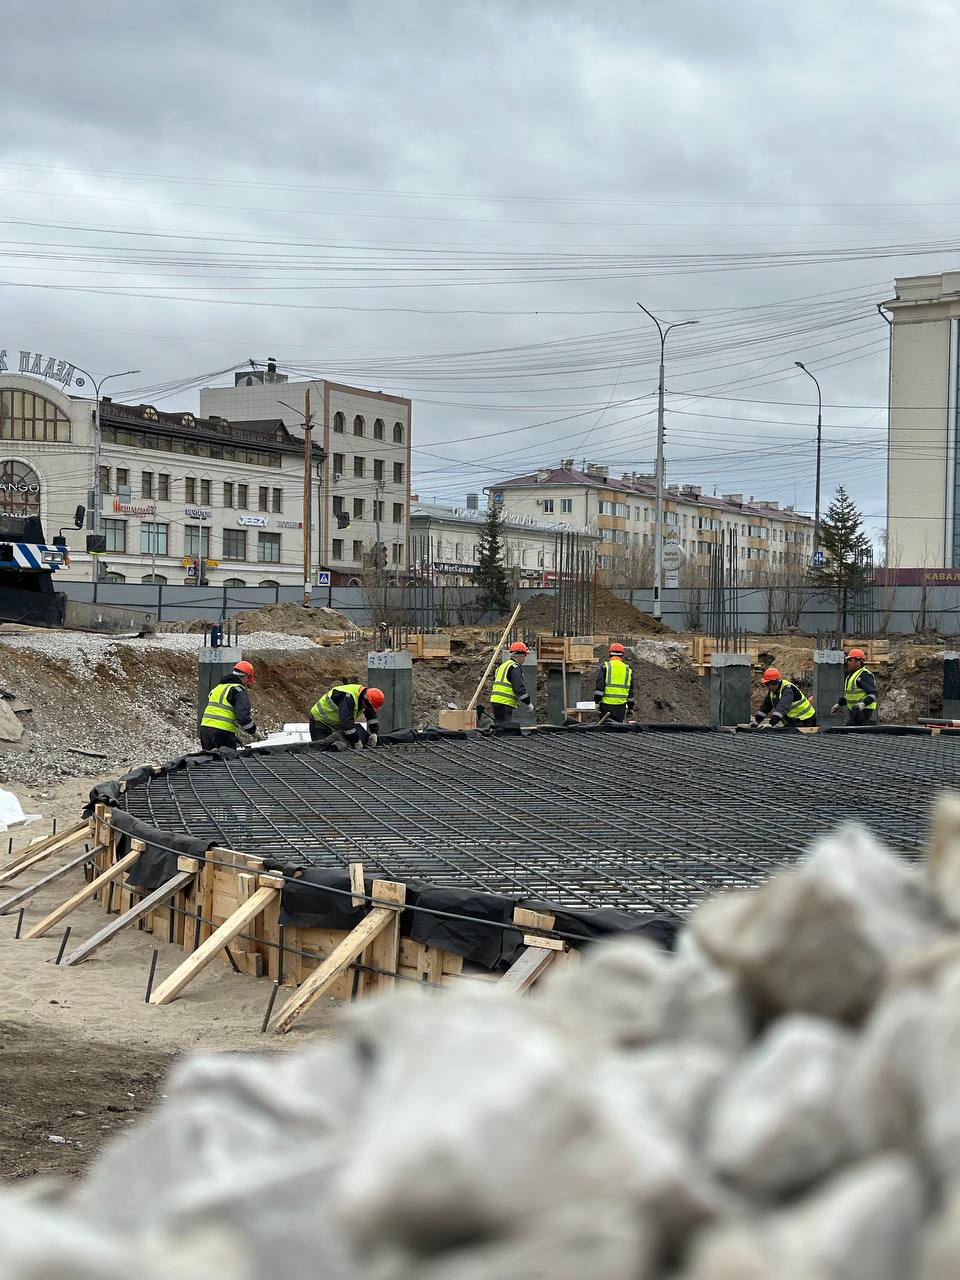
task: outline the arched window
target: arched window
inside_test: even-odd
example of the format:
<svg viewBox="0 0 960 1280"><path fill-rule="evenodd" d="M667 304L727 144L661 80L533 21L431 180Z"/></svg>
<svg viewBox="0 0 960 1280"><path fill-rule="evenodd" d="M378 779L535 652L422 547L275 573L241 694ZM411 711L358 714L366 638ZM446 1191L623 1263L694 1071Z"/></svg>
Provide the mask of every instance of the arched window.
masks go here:
<svg viewBox="0 0 960 1280"><path fill-rule="evenodd" d="M364 418L360 415L356 415L354 419L353 430L353 434L356 436L363 436L365 427Z"/></svg>
<svg viewBox="0 0 960 1280"><path fill-rule="evenodd" d="M336 412L334 416L333 425L333 429L335 433L343 433L345 429L345 419L342 412Z"/></svg>
<svg viewBox="0 0 960 1280"><path fill-rule="evenodd" d="M222 585L226 587L245 587L245 581L242 579L234 577L235 578L229 578L224 581Z"/></svg>
<svg viewBox="0 0 960 1280"><path fill-rule="evenodd" d="M385 426L383 420L377 417L374 424L374 440L379 441L383 441L384 439Z"/></svg>
<svg viewBox="0 0 960 1280"><path fill-rule="evenodd" d="M277 581L267 579L269 580L261 580L258 585L262 587L276 587L279 585Z"/></svg>
<svg viewBox="0 0 960 1280"><path fill-rule="evenodd" d="M69 419L54 402L34 393L6 388L0 394L0 439L57 442L71 442L71 425Z"/></svg>
<svg viewBox="0 0 960 1280"><path fill-rule="evenodd" d="M24 517L41 515L40 498L41 485L39 477L32 467L24 461L3 458L0 462L0 516Z"/></svg>
<svg viewBox="0 0 960 1280"><path fill-rule="evenodd" d="M403 425L399 422L395 422L393 428L393 442L396 444L402 444L404 441L404 430Z"/></svg>
<svg viewBox="0 0 960 1280"><path fill-rule="evenodd" d="M163 575L148 574L142 577L141 582L144 584L149 584L162 585L167 583L167 578Z"/></svg>
<svg viewBox="0 0 960 1280"><path fill-rule="evenodd" d="M100 580L104 583L111 584L123 584L126 580L124 575L115 571L106 571Z"/></svg>

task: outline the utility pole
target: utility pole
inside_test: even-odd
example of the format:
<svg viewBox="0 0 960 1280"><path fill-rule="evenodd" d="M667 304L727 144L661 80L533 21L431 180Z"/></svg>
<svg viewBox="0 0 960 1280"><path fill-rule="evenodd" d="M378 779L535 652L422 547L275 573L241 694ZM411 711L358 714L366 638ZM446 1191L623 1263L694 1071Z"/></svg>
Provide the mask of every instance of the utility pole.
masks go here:
<svg viewBox="0 0 960 1280"><path fill-rule="evenodd" d="M101 443L101 388L106 381L120 377L131 376L142 372L138 370L124 371L103 376L98 381L86 370L75 364L75 369L82 374L94 385L94 407L92 413L92 442L93 450L92 473L88 502L87 527L95 534L99 534L102 528L100 469ZM96 555L91 555L92 579L95 583L99 577L99 562Z"/></svg>
<svg viewBox="0 0 960 1280"><path fill-rule="evenodd" d="M815 521L813 545L813 557L815 558L819 550L820 510L821 478L822 422L822 397L821 388L818 380L812 372L800 361L795 361L795 365L814 381L817 389L818 399L817 435L815 487Z"/></svg>
<svg viewBox="0 0 960 1280"><path fill-rule="evenodd" d="M312 586L311 581L311 525L312 503L311 467L312 447L311 443L312 423L310 387L305 388L304 424L304 483L303 506L303 606L309 606Z"/></svg>
<svg viewBox="0 0 960 1280"><path fill-rule="evenodd" d="M665 384L665 344L667 335L673 328L697 324L698 320L686 320L665 325L638 301L637 306L656 324L660 340L660 357L659 368L656 469L655 549L653 617L657 619L662 617L663 541L664 447L665 435L664 408Z"/></svg>

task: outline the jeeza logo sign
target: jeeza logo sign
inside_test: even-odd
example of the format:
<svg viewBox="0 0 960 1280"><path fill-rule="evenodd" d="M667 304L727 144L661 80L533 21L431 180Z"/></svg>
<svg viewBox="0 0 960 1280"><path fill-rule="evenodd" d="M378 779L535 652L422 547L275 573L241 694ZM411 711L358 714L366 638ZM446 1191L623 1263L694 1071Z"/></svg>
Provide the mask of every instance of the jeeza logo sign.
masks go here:
<svg viewBox="0 0 960 1280"><path fill-rule="evenodd" d="M45 378L66 387L73 385L80 387L85 385L85 377L75 375L76 371L75 366L64 360L50 356L46 357L41 353L22 350L18 351L19 360L19 372ZM0 373L9 372L6 349L0 349Z"/></svg>

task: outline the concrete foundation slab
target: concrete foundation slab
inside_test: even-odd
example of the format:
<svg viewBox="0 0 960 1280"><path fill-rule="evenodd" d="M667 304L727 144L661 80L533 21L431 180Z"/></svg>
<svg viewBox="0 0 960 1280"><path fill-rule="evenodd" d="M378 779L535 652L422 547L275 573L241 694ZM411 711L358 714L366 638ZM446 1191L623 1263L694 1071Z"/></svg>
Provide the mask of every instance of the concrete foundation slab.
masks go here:
<svg viewBox="0 0 960 1280"><path fill-rule="evenodd" d="M412 727L413 658L409 652L369 652L368 657L367 685L382 689L386 700L379 717L381 732L387 733Z"/></svg>
<svg viewBox="0 0 960 1280"><path fill-rule="evenodd" d="M751 666L749 654L736 653L716 653L711 655L710 666L709 709L710 723L728 726L747 723L751 718Z"/></svg>
<svg viewBox="0 0 960 1280"><path fill-rule="evenodd" d="M561 726L564 722L566 709L576 706L580 696L581 676L579 672L565 671L561 664L547 667L548 723Z"/></svg>
<svg viewBox="0 0 960 1280"><path fill-rule="evenodd" d="M942 716L947 719L960 719L960 654L953 652L944 653L943 671L943 705Z"/></svg>
<svg viewBox="0 0 960 1280"><path fill-rule="evenodd" d="M841 717L830 717L830 708L843 696L845 680L845 652L840 649L814 650L814 677L813 700L819 721L823 725L837 724L842 722Z"/></svg>

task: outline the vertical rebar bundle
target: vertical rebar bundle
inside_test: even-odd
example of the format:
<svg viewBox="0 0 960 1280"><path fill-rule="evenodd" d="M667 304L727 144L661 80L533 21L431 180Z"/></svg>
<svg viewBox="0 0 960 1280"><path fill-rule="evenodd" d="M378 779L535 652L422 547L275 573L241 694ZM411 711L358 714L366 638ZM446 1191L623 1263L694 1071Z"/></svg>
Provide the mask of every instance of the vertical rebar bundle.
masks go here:
<svg viewBox="0 0 960 1280"><path fill-rule="evenodd" d="M722 538L710 548L710 556L707 619L707 634L713 639L715 652L743 652L745 647L745 637L740 625L738 586L738 537L736 528L729 528L725 542Z"/></svg>
<svg viewBox="0 0 960 1280"><path fill-rule="evenodd" d="M560 533L555 536L554 563L556 581L555 636L593 635L594 622L596 561L594 551L575 533Z"/></svg>

